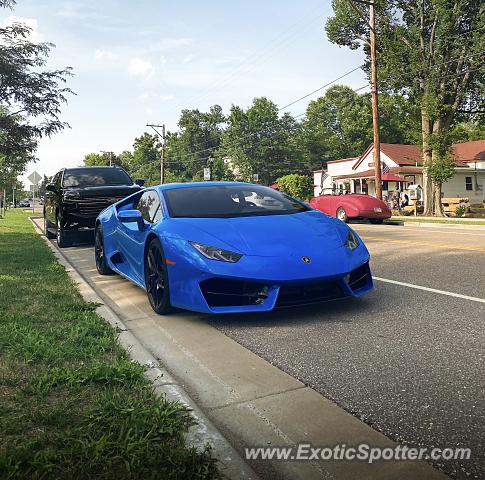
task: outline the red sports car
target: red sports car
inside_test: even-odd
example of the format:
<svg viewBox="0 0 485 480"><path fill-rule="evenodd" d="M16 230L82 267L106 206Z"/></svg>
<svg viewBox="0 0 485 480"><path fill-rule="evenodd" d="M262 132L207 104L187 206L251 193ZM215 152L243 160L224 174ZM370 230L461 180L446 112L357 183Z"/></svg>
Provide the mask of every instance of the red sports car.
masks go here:
<svg viewBox="0 0 485 480"><path fill-rule="evenodd" d="M364 194L331 194L314 197L310 200L310 205L314 208L319 210L331 216L334 216L346 223L349 219L369 219L370 223L381 224L385 218L390 218L392 214L386 203L372 196Z"/></svg>

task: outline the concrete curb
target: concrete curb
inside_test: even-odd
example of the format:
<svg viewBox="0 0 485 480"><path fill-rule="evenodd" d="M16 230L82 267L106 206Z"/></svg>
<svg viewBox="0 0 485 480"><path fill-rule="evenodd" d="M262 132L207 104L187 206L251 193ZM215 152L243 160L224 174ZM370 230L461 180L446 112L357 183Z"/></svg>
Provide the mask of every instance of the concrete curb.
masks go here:
<svg viewBox="0 0 485 480"><path fill-rule="evenodd" d="M33 220L34 216L29 218L37 233L42 237L57 259L65 268L72 280L77 284L81 294L85 300L99 304L96 312L109 323L120 331L118 338L120 345L128 351L132 359L147 367L145 375L152 384L156 394L160 396L165 395L168 399L179 401L190 409L197 424L189 429L186 439L188 444L198 449L203 449L208 443L212 448L214 457L218 459L222 467L222 472L227 478L237 480L242 479L255 480L259 478L255 473L208 418L204 414L198 406L178 383L159 363L156 359L138 340L130 331L119 317L98 295L95 291L84 279L58 248L51 243Z"/></svg>
<svg viewBox="0 0 485 480"><path fill-rule="evenodd" d="M485 225L474 224L473 222L465 223L454 223L450 222L445 223L433 222L425 221L427 222L415 221L406 221L406 217L393 217L392 219L384 223L384 225L414 226L416 227L433 228L456 229L468 229L485 230Z"/></svg>

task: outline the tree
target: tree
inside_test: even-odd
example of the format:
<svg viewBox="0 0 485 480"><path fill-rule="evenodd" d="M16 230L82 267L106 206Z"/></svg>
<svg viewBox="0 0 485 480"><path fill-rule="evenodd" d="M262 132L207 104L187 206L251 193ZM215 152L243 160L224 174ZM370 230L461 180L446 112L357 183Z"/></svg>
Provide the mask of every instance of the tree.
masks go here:
<svg viewBox="0 0 485 480"><path fill-rule="evenodd" d="M265 98L255 98L253 103L246 111L237 106L232 106L228 120L228 126L222 136L222 143L218 156L227 158L237 176L250 181L254 174L258 174L260 183L269 184L282 175L296 171L300 172L302 168L301 160L295 139L299 127L293 117L286 113L280 118L276 104Z"/></svg>
<svg viewBox="0 0 485 480"><path fill-rule="evenodd" d="M449 151L452 140L450 133L460 111L474 111L485 103L483 96L485 72L485 4L480 0L376 0L377 18L377 40L380 88L405 95L419 105L421 121L421 139L424 169L425 214L443 215L441 200L441 184L450 176L454 163ZM369 67L368 24L364 10L359 12L360 6L347 0L332 0L334 15L327 21L326 30L329 40L356 50L363 44L367 60L365 68Z"/></svg>
<svg viewBox="0 0 485 480"><path fill-rule="evenodd" d="M152 135L146 132L143 135L135 139L133 147L133 153L131 156L124 152L124 157L128 162L127 168L133 178L139 178L144 179L147 185L155 185L160 183L160 176L161 144L157 135Z"/></svg>
<svg viewBox="0 0 485 480"><path fill-rule="evenodd" d="M61 105L67 101L66 96L71 90L62 86L71 72L70 67L60 70L48 70L44 69L49 54L54 45L47 43L34 43L28 39L32 29L23 24L15 23L9 26L0 27L0 153L4 167L10 168L12 172L22 173L29 161L35 160L35 153L38 139L44 136L49 136L69 126L60 120ZM0 7L13 7L16 1L0 0Z"/></svg>
<svg viewBox="0 0 485 480"><path fill-rule="evenodd" d="M117 165L126 168L131 158L126 156L127 154L131 155L131 152L125 151L118 155L113 152L91 153L85 155L84 160L84 164L87 166L104 166Z"/></svg>
<svg viewBox="0 0 485 480"><path fill-rule="evenodd" d="M178 124L180 131L174 133L168 132L166 139L166 162L167 168L176 178L190 180L201 180L203 176L203 168L209 166L209 159L215 156L221 142L222 129L226 120L219 105L210 106L209 112L201 112L197 109L191 110L183 110ZM218 173L223 173L219 168Z"/></svg>
<svg viewBox="0 0 485 480"><path fill-rule="evenodd" d="M324 96L312 101L307 108L306 116L302 123L302 136L301 145L305 152L312 169L320 168L329 160L359 156L373 140L372 109L370 94L366 93L360 95L347 86L335 85L327 90ZM419 111L410 100L400 95L382 94L380 105L382 123L381 130L381 141L388 143L415 143L419 132Z"/></svg>
<svg viewBox="0 0 485 480"><path fill-rule="evenodd" d="M311 178L307 175L294 174L290 174L281 177L276 180L277 185L279 190L301 200L307 200L313 196L313 182Z"/></svg>

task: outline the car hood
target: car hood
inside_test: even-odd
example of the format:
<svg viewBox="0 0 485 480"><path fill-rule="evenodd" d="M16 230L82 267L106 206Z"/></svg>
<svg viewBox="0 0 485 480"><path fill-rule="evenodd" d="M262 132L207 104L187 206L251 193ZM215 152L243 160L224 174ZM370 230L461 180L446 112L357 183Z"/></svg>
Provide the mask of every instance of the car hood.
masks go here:
<svg viewBox="0 0 485 480"><path fill-rule="evenodd" d="M308 212L286 215L279 215L227 218L181 218L173 219L177 226L176 230L178 234L188 240L196 241L208 245L226 248L248 255L266 256L271 257L291 254L310 256L317 252L334 250L342 247L344 235L338 229L349 229L346 225L317 211Z"/></svg>
<svg viewBox="0 0 485 480"><path fill-rule="evenodd" d="M102 186L76 187L68 187L64 189L66 193L76 192L79 194L79 198L85 199L94 198L104 197L123 198L137 192L137 191L141 190L141 187L135 184L131 185Z"/></svg>

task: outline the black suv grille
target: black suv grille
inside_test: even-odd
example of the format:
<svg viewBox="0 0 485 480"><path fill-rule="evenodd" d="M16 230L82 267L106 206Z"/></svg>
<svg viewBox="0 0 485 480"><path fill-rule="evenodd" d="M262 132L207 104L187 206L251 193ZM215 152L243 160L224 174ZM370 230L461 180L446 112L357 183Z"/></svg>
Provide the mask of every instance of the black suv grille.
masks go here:
<svg viewBox="0 0 485 480"><path fill-rule="evenodd" d="M117 197L105 197L87 198L76 200L78 206L78 210L79 214L89 216L96 216L103 210L110 205L120 200L125 197L125 195Z"/></svg>

